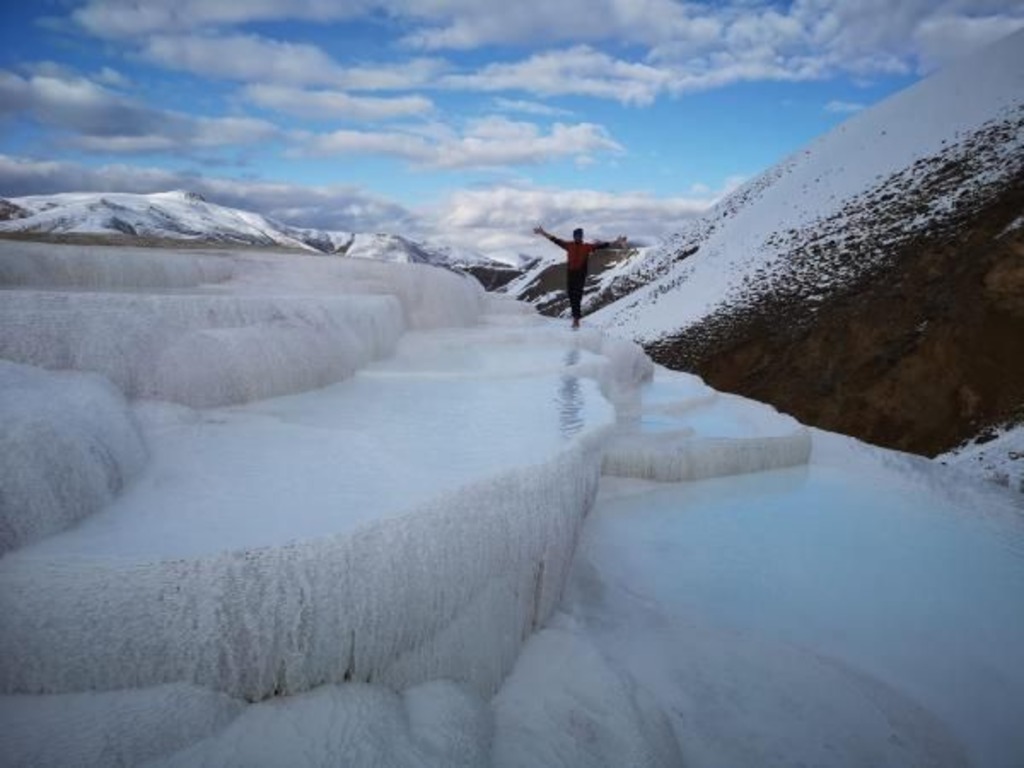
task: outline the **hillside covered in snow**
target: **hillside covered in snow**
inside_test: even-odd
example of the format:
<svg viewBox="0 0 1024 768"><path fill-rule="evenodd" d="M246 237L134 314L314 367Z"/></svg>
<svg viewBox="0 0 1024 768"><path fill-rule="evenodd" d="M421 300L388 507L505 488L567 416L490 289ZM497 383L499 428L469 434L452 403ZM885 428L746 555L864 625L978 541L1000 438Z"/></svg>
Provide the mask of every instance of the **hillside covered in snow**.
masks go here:
<svg viewBox="0 0 1024 768"><path fill-rule="evenodd" d="M1018 33L857 115L743 186L663 243L615 260L592 278L584 305L592 324L640 343L660 364L699 374L717 387L770 402L810 423L885 445L933 456L974 437L1000 431L1024 420L1024 359L1018 342L1024 335L1024 226L1024 33ZM512 293L543 306L558 283L543 286L539 270L509 286Z"/></svg>
<svg viewBox="0 0 1024 768"><path fill-rule="evenodd" d="M844 124L746 184L663 245L605 275L601 290L620 297L595 316L594 321L647 342L660 340L721 315L735 314L765 298L782 296L809 311L869 273L884 268L902 243L940 228L952 228L1024 171L1024 33L1018 33L987 51L850 118ZM598 292L590 301L598 305L605 298Z"/></svg>
<svg viewBox="0 0 1024 768"><path fill-rule="evenodd" d="M258 214L215 204L192 192L178 191L150 194L116 193L69 193L0 199L0 235L24 235L59 241L71 239L80 243L101 241L129 245L170 245L190 243L199 246L215 245L281 248L394 262L434 264L439 266L504 268L505 264L468 250L420 244L401 236L382 233L337 232L290 226Z"/></svg>

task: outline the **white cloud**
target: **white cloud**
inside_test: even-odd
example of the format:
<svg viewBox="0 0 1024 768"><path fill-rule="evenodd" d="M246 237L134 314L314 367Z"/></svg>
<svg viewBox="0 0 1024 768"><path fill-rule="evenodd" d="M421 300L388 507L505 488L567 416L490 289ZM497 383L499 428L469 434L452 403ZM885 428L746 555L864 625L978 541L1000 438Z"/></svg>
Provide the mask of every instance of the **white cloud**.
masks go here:
<svg viewBox="0 0 1024 768"><path fill-rule="evenodd" d="M670 80L669 72L643 64L617 59L585 46L578 46L567 50L544 52L517 63L497 63L486 66L475 74L451 75L441 79L440 85L455 89L494 91L516 90L545 95L585 95L616 100L626 104L650 104Z"/></svg>
<svg viewBox="0 0 1024 768"><path fill-rule="evenodd" d="M894 5L888 0L797 0L785 14L769 4L736 3L719 6L674 6L663 18L660 35L627 24L623 40L650 46L643 61L614 57L589 45L543 51L518 62L488 64L474 73L451 74L440 79L440 85L454 89L492 91L520 91L544 96L583 95L643 106L667 92L677 94L720 88L737 82L822 80L844 72L864 77L888 74L905 74L916 66L933 66L943 51L947 60L978 48L1024 24L1024 9L1017 0L1005 0L1004 6L1017 5L1017 16L968 17L963 8L953 8L960 14L942 16L925 0L905 0ZM961 7L964 3L954 0L945 5ZM585 32L570 39L590 39ZM609 13L625 13L621 7Z"/></svg>
<svg viewBox="0 0 1024 768"><path fill-rule="evenodd" d="M97 152L113 154L139 154L172 152L180 147L180 143L169 136L152 134L137 136L83 136L73 139L71 143L79 149L91 152Z"/></svg>
<svg viewBox="0 0 1024 768"><path fill-rule="evenodd" d="M388 4L397 17L419 24L404 38L407 44L427 50L474 49L496 44L637 46L648 51L647 62L672 62L692 84L694 71L686 65L687 60L721 56L748 64L733 71L750 80L760 68L766 78L803 79L812 71L827 73L846 71L863 74L905 71L938 55L931 37L948 39L958 55L993 39L988 31L1000 27L1008 34L1024 17L1020 0L795 0L782 5L772 0L735 0L714 4L673 2L669 0L565 0L559 3L537 0L498 4L459 0L437 3L430 0L407 0ZM771 62L773 66L756 68L752 62ZM940 31L928 28L937 24L947 29Z"/></svg>
<svg viewBox="0 0 1024 768"><path fill-rule="evenodd" d="M387 3L356 0L245 0L150 0L90 0L72 13L74 21L89 32L100 37L144 37L151 34L207 28L220 28L262 21L293 19L317 21L334 21L359 17Z"/></svg>
<svg viewBox="0 0 1024 768"><path fill-rule="evenodd" d="M111 87L124 89L131 85L130 80L120 72L108 66L105 66L94 75L94 79L98 82Z"/></svg>
<svg viewBox="0 0 1024 768"><path fill-rule="evenodd" d="M921 69L928 70L935 69L983 47L1024 27L1024 14L1015 18L998 15L985 17L941 16L927 19L918 25L913 38L919 54Z"/></svg>
<svg viewBox="0 0 1024 768"><path fill-rule="evenodd" d="M118 164L108 165L98 168L73 162L55 161L46 161L0 154L0 189L5 197L51 194L70 191L114 192L119 191L146 193L189 187L197 180L193 177L174 173L165 170Z"/></svg>
<svg viewBox="0 0 1024 768"><path fill-rule="evenodd" d="M230 117L222 118L188 118L167 113L169 120L168 130L163 133L155 132L138 135L87 135L74 138L70 141L77 147L91 151L121 154L157 152L179 152L194 150L260 145L280 137L281 133L276 126L259 119Z"/></svg>
<svg viewBox="0 0 1024 768"><path fill-rule="evenodd" d="M674 72L672 91L679 92L717 88L737 81L825 79L844 72L862 77L907 73L916 68L927 69L978 48L1024 24L1024 8L1018 0L899 0L796 0L784 14L767 4L736 4L720 6L693 6L695 15L684 27L704 31L679 35L650 49L649 60Z"/></svg>
<svg viewBox="0 0 1024 768"><path fill-rule="evenodd" d="M193 129L190 138L193 145L200 147L212 147L242 145L262 145L281 136L281 131L273 124L263 120L245 117L229 117L207 118L195 118L192 124Z"/></svg>
<svg viewBox="0 0 1024 768"><path fill-rule="evenodd" d="M161 66L206 77L263 85L268 84L298 86L330 86L342 90L365 91L411 90L429 85L451 67L443 59L422 57L377 64L342 64L315 45L276 40L256 35L202 33L187 35L161 35L147 38L140 53L148 60Z"/></svg>
<svg viewBox="0 0 1024 768"><path fill-rule="evenodd" d="M436 236L465 247L474 247L486 252L550 254L549 245L532 234L533 227L540 223L551 231L568 235L577 225L585 228L588 238L611 238L624 233L635 241L652 243L677 231L683 223L706 212L720 194L709 193L693 197L658 198L640 191L604 192L582 189L555 189L524 185L495 187L460 191L443 200L427 218L435 222Z"/></svg>
<svg viewBox="0 0 1024 768"><path fill-rule="evenodd" d="M9 72L0 72L0 103L9 111L26 111L40 122L63 130L96 136L137 136L154 132L167 125L164 115L81 77L57 73L49 68L55 74L38 74L25 78Z"/></svg>
<svg viewBox="0 0 1024 768"><path fill-rule="evenodd" d="M562 0L557 4L542 0L523 0L513 3L491 3L478 0L273 0L149 0L89 0L71 14L78 25L96 36L112 38L140 38L153 34L236 27L249 23L291 19L325 22L387 16L407 30L406 44L425 49L470 49L496 43L531 43L543 41L596 40L652 41L669 37L673 25L683 18L682 5L671 0Z"/></svg>
<svg viewBox="0 0 1024 768"><path fill-rule="evenodd" d="M386 90L408 90L433 85L437 78L451 68L450 64L440 58L416 58L387 64L346 66L343 76L336 85L353 90L375 91Z"/></svg>
<svg viewBox="0 0 1024 768"><path fill-rule="evenodd" d="M15 74L0 69L0 115L17 113L30 107L32 102L31 88L27 80Z"/></svg>
<svg viewBox="0 0 1024 768"><path fill-rule="evenodd" d="M338 91L319 90L314 91L271 85L250 85L243 89L242 94L245 99L260 107L310 119L340 119L370 122L427 115L433 111L434 105L429 99L419 96L391 98L357 97Z"/></svg>
<svg viewBox="0 0 1024 768"><path fill-rule="evenodd" d="M616 100L628 104L649 104L672 78L669 72L640 62L618 59L585 46L540 53L519 62L490 64L475 72L451 73L452 65L438 58L419 58L386 64L343 66L315 45L280 41L254 35L161 35L148 38L141 53L149 61L168 68L212 78L234 80L255 85L302 86L324 85L352 91L408 90L437 87L474 91L523 91L547 96L573 94Z"/></svg>
<svg viewBox="0 0 1024 768"><path fill-rule="evenodd" d="M851 114L861 111L866 108L866 105L861 103L838 100L832 100L826 104L824 108L826 112L837 114Z"/></svg>
<svg viewBox="0 0 1024 768"><path fill-rule="evenodd" d="M401 4L408 15L422 18L424 26L409 33L405 39L407 45L428 50L473 49L494 44L546 44L570 41L596 43L602 41L648 45L671 38L686 21L686 6L671 0L565 0L555 3L544 0L525 0L513 3L482 3L475 0L452 0L443 4L415 0Z"/></svg>
<svg viewBox="0 0 1024 768"><path fill-rule="evenodd" d="M167 123L165 132L156 131L134 135L117 134L109 135L78 135L67 140L70 145L89 151L116 154L135 154L159 152L177 154L188 154L194 151L258 146L283 137L283 133L274 125L265 121L251 118L192 118L166 113Z"/></svg>
<svg viewBox="0 0 1024 768"><path fill-rule="evenodd" d="M1019 0L886 0L803 0L794 5L793 13L811 34L806 44L807 51L827 62L830 69L865 74L929 69L971 52L1020 27L1024 19L1024 7Z"/></svg>
<svg viewBox="0 0 1024 768"><path fill-rule="evenodd" d="M485 190L469 190L458 192L450 199L448 213L441 219L441 223L459 227L497 226L514 229L525 228L532 230L533 224L544 223L550 228L585 226L589 229L621 229L627 221L648 220L653 217L670 221L674 227L682 219L688 219L706 212L715 199L712 195L694 198L658 198L640 191L605 192L582 189L556 189L536 187L496 187Z"/></svg>
<svg viewBox="0 0 1024 768"><path fill-rule="evenodd" d="M155 109L123 96L85 78L71 75L36 75L26 78L0 70L0 111L26 113L40 123L58 130L60 140L88 150L121 153L164 151L187 151L192 149L256 144L268 141L280 135L277 127L263 120L240 117L204 118L171 111Z"/></svg>
<svg viewBox="0 0 1024 768"><path fill-rule="evenodd" d="M664 93L678 94L722 87L736 82L818 80L845 73L866 77L931 68L1024 24L1024 6L1017 0L798 0L782 5L772 0L730 0L716 4L684 3L667 0L520 0L514 3L484 3L474 0L258 0L242 3L227 0L90 0L72 16L95 35L137 39L150 61L209 77L234 79L245 83L327 87L344 91L408 90L438 86L476 91L519 91L543 96L582 95L645 106ZM281 41L238 32L246 23L290 19L330 22L371 19L377 29L404 36L405 44L419 50L470 50L492 45L530 46L539 52L518 62L491 63L474 72L456 72L439 59L416 59L374 66L338 60L310 43Z"/></svg>
<svg viewBox="0 0 1024 768"><path fill-rule="evenodd" d="M675 94L681 94L711 90L742 82L775 81L791 82L823 79L828 73L817 60L811 59L776 60L773 56L764 52L759 53L749 52L739 56L728 53L720 53L706 59L698 59L688 62L686 66L673 68L668 90Z"/></svg>
<svg viewBox="0 0 1024 768"><path fill-rule="evenodd" d="M432 153L429 143L419 136L410 133L394 132L370 132L350 130L341 130L329 133L312 135L300 148L293 150L293 154L319 156L327 156L345 154L369 154L393 156L413 161L424 162Z"/></svg>
<svg viewBox="0 0 1024 768"><path fill-rule="evenodd" d="M282 42L253 35L205 36L161 35L148 38L143 49L143 55L151 61L166 67L205 76L249 82L266 82L296 84L326 84L339 81L344 77L344 70L329 56L315 46L303 43Z"/></svg>
<svg viewBox="0 0 1024 768"><path fill-rule="evenodd" d="M524 100L516 100L504 98L496 98L493 103L495 109L502 112L514 112L544 117L564 117L572 114L571 110L564 109L537 102Z"/></svg>
<svg viewBox="0 0 1024 768"><path fill-rule="evenodd" d="M421 167L448 169L481 168L539 163L562 158L580 158L599 152L622 152L622 147L601 127L591 123L567 124L555 123L547 133L533 123L512 121L502 117L490 117L470 123L461 135L444 126L430 125L419 131L395 131L375 133L347 130L312 136L300 151L314 155L327 155L351 153L369 153L395 156L408 160Z"/></svg>
<svg viewBox="0 0 1024 768"><path fill-rule="evenodd" d="M868 57L867 62L858 50L845 57L836 51L835 42L839 27L834 10L848 0L797 0L785 14L768 5L745 6L741 4L711 8L701 7L703 15L692 17L687 25L694 32L653 47L649 58L672 73L670 90L677 94L718 88L739 82L774 81L802 81L823 79L844 70L880 72L903 71L906 65L890 57Z"/></svg>
<svg viewBox="0 0 1024 768"><path fill-rule="evenodd" d="M108 66L103 67L91 75L85 77L72 67L58 62L46 60L34 62L22 62L18 68L23 73L31 77L66 82L74 82L93 83L99 88L104 86L115 89L125 89L131 87L131 81L120 72Z"/></svg>

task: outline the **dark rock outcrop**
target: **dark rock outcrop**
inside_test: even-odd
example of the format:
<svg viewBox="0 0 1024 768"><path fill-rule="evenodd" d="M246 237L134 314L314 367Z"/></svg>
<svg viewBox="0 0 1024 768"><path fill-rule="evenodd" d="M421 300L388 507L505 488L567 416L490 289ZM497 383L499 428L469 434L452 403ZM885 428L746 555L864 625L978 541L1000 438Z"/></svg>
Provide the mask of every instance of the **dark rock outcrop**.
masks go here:
<svg viewBox="0 0 1024 768"><path fill-rule="evenodd" d="M24 218L28 217L28 212L19 206L6 199L0 198L0 221L5 221Z"/></svg>

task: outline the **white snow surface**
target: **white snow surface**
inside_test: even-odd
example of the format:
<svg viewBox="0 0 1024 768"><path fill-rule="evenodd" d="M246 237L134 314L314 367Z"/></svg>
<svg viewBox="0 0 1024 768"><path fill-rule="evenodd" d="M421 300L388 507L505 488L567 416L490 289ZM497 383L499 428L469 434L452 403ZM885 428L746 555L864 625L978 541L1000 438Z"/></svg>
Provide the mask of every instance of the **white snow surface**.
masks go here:
<svg viewBox="0 0 1024 768"><path fill-rule="evenodd" d="M157 398L194 406L224 405L313 388L346 378L363 365L392 353L403 329L468 323L478 317L484 298L478 284L455 274L423 265L392 276L387 266L373 261L320 258L192 251L161 256L158 251L139 257L139 249L61 248L35 243L4 243L0 279L23 290L8 292L0 306L0 319L9 332L0 336L0 357L52 369L67 367L105 374L131 398ZM168 262L162 269L153 268L156 260ZM68 288L89 289L70 294Z"/></svg>
<svg viewBox="0 0 1024 768"><path fill-rule="evenodd" d="M353 237L345 252L347 256L354 258L373 259L389 262L406 263L435 263L439 261L433 254L427 252L423 247L401 236L378 233L376 234L358 234Z"/></svg>
<svg viewBox="0 0 1024 768"><path fill-rule="evenodd" d="M0 751L5 765L414 766L1018 766L1024 763L1024 508L1017 493L965 478L954 468L808 429L768 406L713 391L696 377L656 368L636 345L585 326L580 332L484 293L474 282L433 267L267 254L129 251L0 243L3 440L0 478L18 478L21 495L0 494L0 523L30 523L0 558ZM169 348L178 351L159 377L150 372ZM90 497L89 508L65 509L63 498ZM209 335L220 347L182 342ZM83 491L64 491L78 477Z"/></svg>
<svg viewBox="0 0 1024 768"><path fill-rule="evenodd" d="M1014 121L1024 112L1024 32L1018 32L976 55L949 68L858 114L726 197L703 216L657 247L649 249L601 274L599 289L627 277L647 284L591 315L593 322L613 333L643 342L655 340L698 323L716 311L770 284L772 275L788 266L786 243L791 232L810 231L829 219L846 220L844 209L897 173L917 174L915 164L960 148L970 157L969 143L986 124L1004 119ZM1024 135L1020 131L998 146L984 176L971 179L975 186L1018 171L1024 151ZM918 224L956 205L955 197L967 190L955 188L949 197L931 201L929 211ZM842 269L827 279L844 280ZM847 269L852 275L860 265L850 264ZM684 259L677 256L696 248Z"/></svg>
<svg viewBox="0 0 1024 768"><path fill-rule="evenodd" d="M7 458L0 465L0 555L69 526L107 506L144 465L148 454L143 439L120 391L99 375L68 372L53 374L40 369L0 360L0 453Z"/></svg>
<svg viewBox="0 0 1024 768"><path fill-rule="evenodd" d="M955 468L973 477L981 477L1011 489L1024 493L1024 425L1011 426L1007 425L986 434L984 438L977 439L943 454L936 456L935 461Z"/></svg>
<svg viewBox="0 0 1024 768"><path fill-rule="evenodd" d="M455 246L429 237L421 243L427 251L441 256L446 264L457 267L462 266L487 265L515 269L522 269L536 260L535 257L526 254L507 252L494 252L484 255L478 250L462 246Z"/></svg>
<svg viewBox="0 0 1024 768"><path fill-rule="evenodd" d="M439 328L474 324L489 302L476 282L434 267L233 254L230 280L168 292L106 292L95 275L88 291L52 290L44 268L2 295L5 321L0 346L15 373L5 379L13 409L44 410L22 393L21 379L67 376L42 370L67 366L107 375L134 404L117 399L106 410L142 433L135 453L149 452L149 463L121 495L79 525L9 553L0 563L5 622L0 628L0 676L6 691L72 692L187 681L253 700L355 678L404 685L448 675L488 693L500 683L530 627L547 617L561 589L579 522L597 488L599 436L614 423L614 411L598 387L616 391L622 376L650 374L650 365L638 347L585 334L576 336L576 351L591 377L562 395L565 351L551 340L535 339L533 355L505 354L497 333L448 339ZM77 520L54 493L67 451L8 452L9 472L39 486L38 504L66 526ZM47 402L79 442L103 444L109 419L79 417L75 397ZM21 522L33 512L6 494L2 519ZM111 268L95 249L76 248L66 257ZM29 427L15 433L15 449L40 441ZM494 634L465 648L478 624ZM131 254L124 254L119 268L132 272ZM506 311L495 317L508 325L517 315ZM446 561L452 569L446 576L433 566ZM207 259L190 253L168 258Z"/></svg>

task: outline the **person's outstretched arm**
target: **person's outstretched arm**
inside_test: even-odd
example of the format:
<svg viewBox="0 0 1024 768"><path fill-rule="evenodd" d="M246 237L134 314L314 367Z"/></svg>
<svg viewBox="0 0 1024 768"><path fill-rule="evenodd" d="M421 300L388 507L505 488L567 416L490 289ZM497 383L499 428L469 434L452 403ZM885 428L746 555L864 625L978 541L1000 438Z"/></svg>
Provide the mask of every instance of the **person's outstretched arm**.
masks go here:
<svg viewBox="0 0 1024 768"><path fill-rule="evenodd" d="M541 235L560 247L567 248L568 242L549 233L540 225L539 225L533 229L535 234Z"/></svg>
<svg viewBox="0 0 1024 768"><path fill-rule="evenodd" d="M599 250L607 248L622 248L626 246L628 239L626 235L621 235L613 241L598 241L593 243L594 249Z"/></svg>

